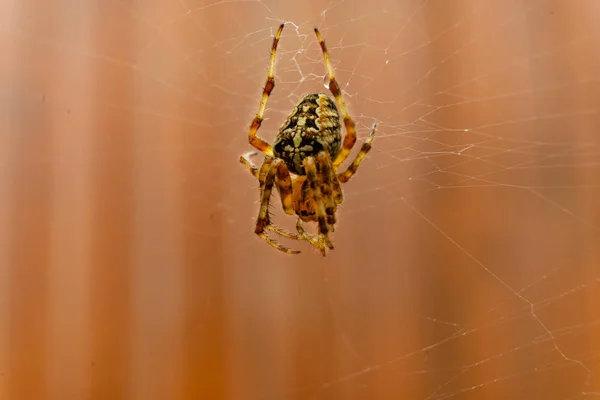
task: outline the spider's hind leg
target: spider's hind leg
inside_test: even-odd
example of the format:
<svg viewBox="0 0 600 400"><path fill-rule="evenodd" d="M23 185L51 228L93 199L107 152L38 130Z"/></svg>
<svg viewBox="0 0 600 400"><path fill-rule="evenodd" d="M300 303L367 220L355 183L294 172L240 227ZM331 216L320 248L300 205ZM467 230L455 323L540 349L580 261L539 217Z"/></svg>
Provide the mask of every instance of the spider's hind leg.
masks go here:
<svg viewBox="0 0 600 400"><path fill-rule="evenodd" d="M324 204L327 223L332 231L336 221L335 213L336 209L336 205L334 197L334 192L333 181L337 179L334 173L330 157L328 153L322 150L317 156L316 160L316 164L318 175L322 180L320 190L321 190L322 200Z"/></svg>
<svg viewBox="0 0 600 400"><path fill-rule="evenodd" d="M276 168L276 179L275 183L279 193L282 204L282 207L285 213L289 215L293 215L295 214L293 206L293 199L292 182L289 171L285 163L281 160L277 160L274 164L273 168Z"/></svg>
<svg viewBox="0 0 600 400"><path fill-rule="evenodd" d="M272 230L281 234L280 229L271 225L270 221L268 208L273 186L275 181L275 175L278 169L281 164L281 160L276 160L264 167L264 163L259 173L259 177L264 172L263 168L267 169L264 179L264 183L261 183L261 202L255 228L255 233L272 246L279 250L288 254L298 254L300 251L288 248L278 243L267 235L266 230Z"/></svg>
<svg viewBox="0 0 600 400"><path fill-rule="evenodd" d="M314 157L307 157L304 161L304 168L306 170L311 192L313 197L312 199L317 218L318 228L318 238L316 246L320 249L323 256L326 256L326 246L330 249L334 249L334 247L328 236L329 229L329 225L327 221L327 214L320 183L317 174L317 169L316 162Z"/></svg>
<svg viewBox="0 0 600 400"><path fill-rule="evenodd" d="M299 234L299 239L305 240L320 251L323 256L326 256L326 250L323 241L319 238L310 233L306 232L302 224L302 220L298 217L296 225L296 228Z"/></svg>

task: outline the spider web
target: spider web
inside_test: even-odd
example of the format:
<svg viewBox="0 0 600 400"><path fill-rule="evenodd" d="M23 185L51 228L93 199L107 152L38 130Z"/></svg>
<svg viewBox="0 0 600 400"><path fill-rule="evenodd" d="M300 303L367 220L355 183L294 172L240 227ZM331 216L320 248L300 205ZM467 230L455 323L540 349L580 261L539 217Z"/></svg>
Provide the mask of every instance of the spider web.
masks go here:
<svg viewBox="0 0 600 400"><path fill-rule="evenodd" d="M90 118L86 107L102 108L108 116L135 121L105 139L65 134L72 146L92 152L93 140L119 143L125 136L131 146L132 224L128 317L132 321L120 346L128 351L128 379L119 388L131 398L167 398L184 393L236 399L398 398L431 399L511 398L578 399L600 397L600 307L599 234L600 169L598 47L597 2L468 0L338 1L289 3L261 0L218 1L194 0L135 2L113 0L92 6L58 1L47 11L17 1L6 6L11 15L0 26L3 36L11 44L48 52L58 69L75 61L94 71L98 86L44 88L43 101L52 113ZM337 248L323 259L305 243L281 242L304 253L293 257L281 254L251 234L258 206L257 182L236 161L248 149L247 128L258 106L274 30L283 20L286 24L277 53L276 82L259 135L270 141L295 103L307 92L326 91L322 55L311 28L318 26L327 42L344 97L360 134L354 155L375 121L378 126L373 148L352 180L343 186L345 198L332 239ZM82 104L75 100L127 75L133 83L133 94L124 97L118 89ZM59 371L60 360L80 360L59 354L49 377L104 383L93 371ZM20 104L38 104L39 91L10 88ZM277 223L293 231L294 219L281 213L278 199L272 199L272 213ZM95 301L80 293L85 302L71 318L82 322ZM104 154L101 163L121 165L123 154L118 149ZM55 156L56 165L89 165L79 158ZM90 288L90 271L85 270L72 278ZM49 343L64 343L57 327ZM65 393L60 384L46 383L50 391ZM82 168L77 178L83 182L90 172ZM54 22L63 21L68 27L55 29ZM89 343L77 343L84 355Z"/></svg>

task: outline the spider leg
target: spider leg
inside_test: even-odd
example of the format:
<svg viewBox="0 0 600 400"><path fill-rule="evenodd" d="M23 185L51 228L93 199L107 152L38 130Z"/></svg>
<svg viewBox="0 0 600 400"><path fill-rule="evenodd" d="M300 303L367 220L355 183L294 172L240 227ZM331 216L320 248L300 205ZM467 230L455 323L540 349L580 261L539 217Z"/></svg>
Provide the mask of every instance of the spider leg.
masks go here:
<svg viewBox="0 0 600 400"><path fill-rule="evenodd" d="M240 156L240 162L245 166L248 168L250 173L257 178L259 177L259 169L250 159L250 157L254 156L259 153L254 151L250 151Z"/></svg>
<svg viewBox="0 0 600 400"><path fill-rule="evenodd" d="M310 236L304 229L302 225L302 221L299 217L297 220L296 226L296 230L297 228L298 233L304 237L304 236L308 235Z"/></svg>
<svg viewBox="0 0 600 400"><path fill-rule="evenodd" d="M276 168L277 178L275 184L278 188L284 210L287 214L293 214L291 180L288 170L284 163L278 162L276 166L273 166L274 171ZM268 172L273 162L272 158L267 158L260 169L251 162L250 157L259 154L254 151L250 151L240 157L240 162L247 167L252 174L259 179L262 185ZM284 237L299 240L303 240L304 238L297 234L289 233L274 225L270 224L265 226L265 230L270 230Z"/></svg>
<svg viewBox="0 0 600 400"><path fill-rule="evenodd" d="M263 188L267 173L269 172L272 164L274 160L274 158L267 156L266 155L265 159L258 172L257 178L258 178L261 189L261 194L262 192L262 188Z"/></svg>
<svg viewBox="0 0 600 400"><path fill-rule="evenodd" d="M373 123L371 131L367 139L363 144L359 152L354 160L343 173L338 174L337 177L340 182L343 183L347 182L353 175L357 170L362 161L371 148L371 144L374 138L376 130L376 125L377 124Z"/></svg>
<svg viewBox="0 0 600 400"><path fill-rule="evenodd" d="M304 240L306 240L314 246L319 247L317 238L305 231L302 225L302 221L299 217L296 224L296 228L300 236L298 236Z"/></svg>
<svg viewBox="0 0 600 400"><path fill-rule="evenodd" d="M336 204L340 204L343 202L344 198L340 182L338 179L337 174L336 176L334 172L334 179L332 179L333 193L334 200Z"/></svg>
<svg viewBox="0 0 600 400"><path fill-rule="evenodd" d="M305 230L302 225L302 221L299 217L297 220L296 226L297 232L298 230L299 235L297 235L299 240L305 240L309 242L312 246L319 248L323 253L324 247L323 249L322 243L319 243L319 239L313 235L305 231Z"/></svg>
<svg viewBox="0 0 600 400"><path fill-rule="evenodd" d="M273 225L268 225L268 229L284 237L297 240L306 240L306 238L301 234L296 234L287 232L278 227Z"/></svg>
<svg viewBox="0 0 600 400"><path fill-rule="evenodd" d="M269 202L272 193L272 189L275 181L275 175L279 164L282 160L275 160L268 164L267 167L261 167L260 175L266 170L264 178L264 183L261 183L261 201L255 229L256 234L272 246L281 251L290 254L298 254L300 251L290 249L281 245L269 237L265 232L267 229L276 231L277 233L282 232L279 228L275 227L270 224L270 220L268 212Z"/></svg>
<svg viewBox="0 0 600 400"><path fill-rule="evenodd" d="M275 183L279 192L284 212L289 215L294 215L293 200L292 183L288 168L282 160L276 160L277 165L274 165L273 168L276 168L276 179Z"/></svg>
<svg viewBox="0 0 600 400"><path fill-rule="evenodd" d="M275 165L273 165L273 169L276 169L276 177L275 184L279 192L284 212L289 215L295 214L293 206L293 198L292 183L288 168L282 160L277 160ZM297 240L304 240L305 238L297 234L287 232L274 225L270 224L266 228L284 237Z"/></svg>
<svg viewBox="0 0 600 400"><path fill-rule="evenodd" d="M296 228L300 236L300 239L305 240L306 240L317 247L319 247L319 243L318 238L308 232L304 229L302 224L303 222L299 217L296 224Z"/></svg>
<svg viewBox="0 0 600 400"><path fill-rule="evenodd" d="M332 185L332 181L338 178L334 175L330 157L328 153L323 151L318 154L316 159L317 163L317 168L318 174L322 179L321 191L328 225L332 227L335 225L336 221L335 214L336 206L333 195L334 191Z"/></svg>
<svg viewBox="0 0 600 400"><path fill-rule="evenodd" d="M272 246L279 250L289 254L297 254L301 252L297 250L293 250L281 245L269 237L265 232L266 229L270 229L280 233L280 229L272 226L269 217L269 202L275 181L275 174L277 171L277 164L281 162L281 160L276 160L265 168L261 166L261 174L266 168L266 173L264 183L261 183L261 196L260 207L256 221L256 227L254 231L259 237Z"/></svg>
<svg viewBox="0 0 600 400"><path fill-rule="evenodd" d="M314 30L322 50L323 55L328 74L329 88L335 98L342 116L346 131L341 150L333 162L333 166L336 168L347 158L356 141L356 133L355 124L349 114L341 93L339 86L335 78L334 70L331 64L325 43L318 29L316 27Z"/></svg>
<svg viewBox="0 0 600 400"><path fill-rule="evenodd" d="M317 217L318 227L318 241L317 246L321 251L322 255L326 256L326 245L329 249L333 249L334 247L328 237L329 227L327 221L327 216L324 203L319 180L317 174L317 169L314 157L307 157L303 162L305 170L306 170L311 192L313 197L313 202Z"/></svg>
<svg viewBox="0 0 600 400"><path fill-rule="evenodd" d="M262 124L264 113L268 99L275 85L274 74L274 69L276 50L282 30L285 24L281 24L278 29L273 40L271 51L268 74L257 113L251 124L249 135L249 143L262 152L268 155L273 155L273 149L271 145L256 134Z"/></svg>

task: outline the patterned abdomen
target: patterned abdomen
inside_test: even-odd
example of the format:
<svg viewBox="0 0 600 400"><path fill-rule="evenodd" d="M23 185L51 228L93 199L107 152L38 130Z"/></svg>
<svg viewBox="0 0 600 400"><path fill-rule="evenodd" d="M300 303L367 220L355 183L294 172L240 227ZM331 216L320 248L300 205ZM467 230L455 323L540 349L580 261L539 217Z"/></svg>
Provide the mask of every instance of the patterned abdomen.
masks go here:
<svg viewBox="0 0 600 400"><path fill-rule="evenodd" d="M335 102L323 93L314 93L304 96L282 125L274 143L274 155L284 161L290 172L300 175L306 175L302 165L304 159L310 156L316 157L318 153L324 150L329 153L331 160L335 159L340 150L341 144L341 128L339 116Z"/></svg>

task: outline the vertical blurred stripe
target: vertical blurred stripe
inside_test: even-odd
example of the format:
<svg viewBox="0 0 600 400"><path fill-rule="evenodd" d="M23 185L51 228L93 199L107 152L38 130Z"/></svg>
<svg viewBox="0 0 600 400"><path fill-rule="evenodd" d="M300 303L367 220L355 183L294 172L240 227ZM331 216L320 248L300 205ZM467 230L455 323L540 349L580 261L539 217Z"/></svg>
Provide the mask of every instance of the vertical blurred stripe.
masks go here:
<svg viewBox="0 0 600 400"><path fill-rule="evenodd" d="M184 284L183 267L183 251L181 243L182 223L180 169L176 168L179 151L177 126L157 115L134 112L131 131L133 154L132 163L133 197L131 226L132 248L131 275L131 316L130 347L127 354L131 361L129 374L130 382L128 399L177 398L183 396L182 376L184 355L181 340L183 332L184 308L182 288ZM142 35L141 22L132 19L133 26L126 28L132 35L132 61L139 70L153 70L153 64L161 63L157 52L141 52L148 39ZM136 105L153 98L152 87L143 82L144 77L136 73L132 78L133 85L131 104ZM169 63L161 71L165 76L177 80L171 83L177 88L185 87L185 74L179 71L180 63ZM167 108L172 90L167 89L168 95L161 99L162 110L155 110L160 115Z"/></svg>
<svg viewBox="0 0 600 400"><path fill-rule="evenodd" d="M13 293L11 286L12 228L12 212L13 208L12 187L12 153L14 137L10 132L15 129L15 122L10 119L12 107L12 94L17 84L8 78L15 67L16 59L11 57L0 61L0 399L9 398L9 382L7 377L11 367L10 341L11 297ZM14 54L15 50L14 42L6 35L5 31L10 25L10 20L0 27L0 54ZM2 4L0 8L0 12L12 15L14 5Z"/></svg>
<svg viewBox="0 0 600 400"><path fill-rule="evenodd" d="M44 66L49 93L52 98L58 93L68 98L79 99L76 110L55 105L51 107L51 119L45 132L51 141L47 150L51 161L51 176L48 180L52 186L52 199L46 207L50 212L50 226L48 270L47 280L48 290L44 303L48 308L48 330L43 332L47 349L45 360L40 360L40 364L45 365L47 391L43 398L48 399L75 399L82 393L89 393L91 388L92 364L91 340L93 315L91 306L93 217L93 175L92 171L93 137L89 135L95 128L94 70L91 59L76 52L60 49L47 59ZM68 7L76 7L77 21L73 22L77 32L71 32L71 25L57 23L51 36L78 35L82 47L90 48L94 45L92 31L94 24L94 15L89 3L82 2ZM56 15L46 15L50 19L57 19L66 10L58 5L47 10Z"/></svg>
<svg viewBox="0 0 600 400"><path fill-rule="evenodd" d="M2 145L8 150L1 162L6 186L2 199L7 202L1 206L5 213L6 235L3 242L6 252L1 258L8 271L3 277L8 287L6 337L8 346L3 345L1 350L7 350L8 362L2 378L8 385L8 399L27 399L44 398L47 393L46 377L48 372L44 361L48 355L46 336L49 323L48 306L47 302L50 284L48 260L51 254L50 243L52 213L49 206L54 192L53 181L53 158L47 151L53 139L46 134L48 125L52 123L53 113L44 103L44 91L50 89L51 83L41 75L30 74L41 49L32 43L9 47L11 56L8 60L8 84L5 89L8 126L3 126ZM28 27L19 25L22 16L21 7L15 6L11 15L11 28L19 27L18 33L26 37L32 34Z"/></svg>
<svg viewBox="0 0 600 400"><path fill-rule="evenodd" d="M191 50L180 62L186 65L192 64L192 85L182 84L183 95L174 105L176 115L187 110L184 121L171 122L167 128L180 144L178 167L182 169L182 194L179 205L182 212L182 231L186 234L182 239L183 269L184 335L182 344L184 349L183 378L186 386L184 395L191 399L202 398L226 399L237 390L233 385L240 384L231 377L236 362L231 363L231 356L234 345L228 320L232 311L228 298L228 278L231 266L226 263L227 253L232 251L223 244L228 231L227 217L220 205L225 194L222 189L229 184L225 166L228 152L224 146L224 130L214 127L230 116L212 111L227 102L225 93L210 83L207 79L226 76L231 65L223 65L205 53L205 49L214 47L218 36L213 30L216 21L198 14L195 18L185 15L187 29L176 31L175 36ZM187 116L193 116L193 120L187 120Z"/></svg>
<svg viewBox="0 0 600 400"><path fill-rule="evenodd" d="M92 97L92 152L88 155L92 163L92 281L91 285L92 355L90 362L92 381L91 400L128 399L132 385L131 376L132 361L131 357L133 304L132 291L133 282L137 277L133 276L132 264L135 239L133 225L136 210L134 200L136 185L133 174L135 166L133 132L135 124L133 111L118 106L124 104L133 105L135 72L131 69L101 58L92 65L91 73L93 78L90 93ZM134 53L134 30L122 29L123 19L115 20L113 14L106 12L94 12L93 35L93 49L111 49L111 54L123 57Z"/></svg>
<svg viewBox="0 0 600 400"><path fill-rule="evenodd" d="M599 135L597 112L591 106L597 107L600 103L600 85L596 79L597 67L600 63L600 53L596 51L582 51L583 45L569 50L566 56L573 79L584 78L587 82L592 76L592 82L577 86L573 93L574 101L578 106L586 111L583 117L574 119L572 129L574 140L579 144L587 144L572 157L574 163L580 162L590 167L575 170L576 181L582 186L581 190L575 191L569 207L582 211L578 216L587 234L579 240L574 265L581 265L580 281L587 282L583 306L575 305L571 313L588 322L590 331L579 344L579 351L586 360L586 365L593 365L588 382L594 396L600 396L600 370L597 359L600 354L600 286L600 177L598 165L600 158L597 147ZM570 20L596 21L600 8L596 2L593 7L568 7ZM584 36L588 30L586 24L568 24L565 28L579 36Z"/></svg>

